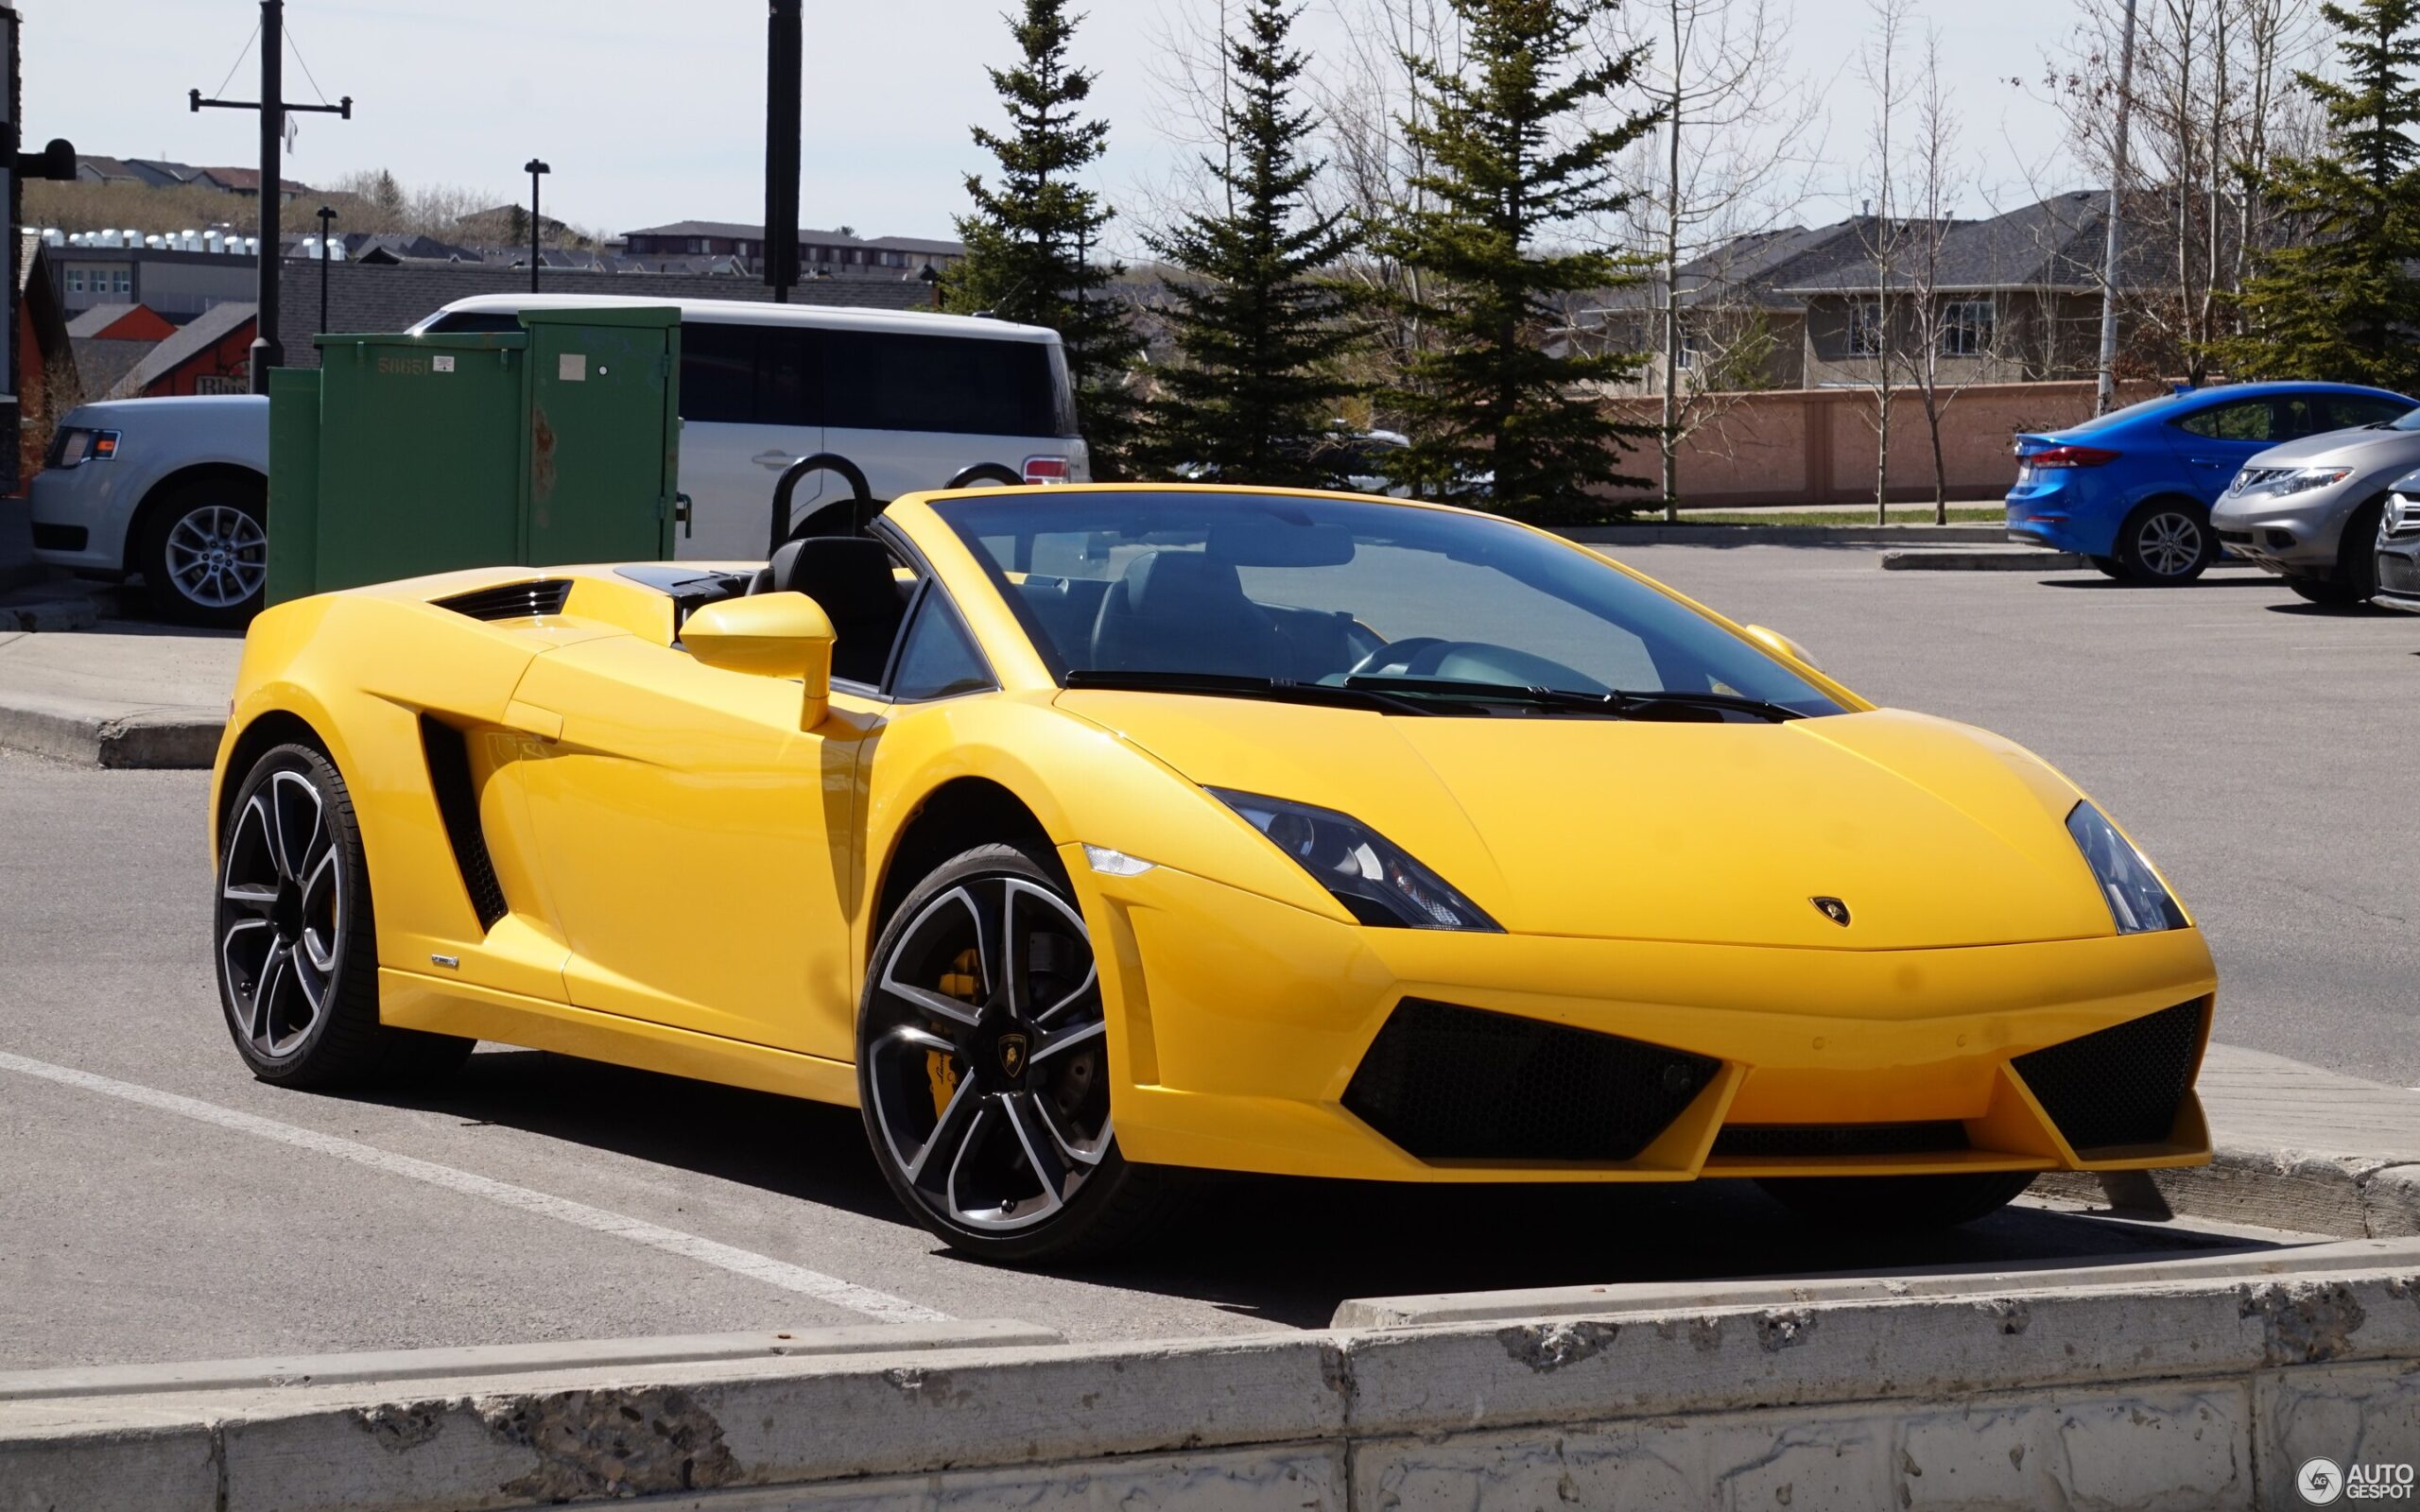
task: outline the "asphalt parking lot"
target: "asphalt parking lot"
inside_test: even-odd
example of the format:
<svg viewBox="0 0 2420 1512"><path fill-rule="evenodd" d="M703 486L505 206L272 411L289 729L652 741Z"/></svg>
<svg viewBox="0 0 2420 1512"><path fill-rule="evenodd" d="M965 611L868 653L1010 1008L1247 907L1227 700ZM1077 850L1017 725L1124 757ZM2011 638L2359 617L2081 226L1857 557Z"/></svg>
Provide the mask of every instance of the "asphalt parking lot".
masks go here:
<svg viewBox="0 0 2420 1512"><path fill-rule="evenodd" d="M1017 1317L1087 1338L1193 1335L1321 1325L1344 1297L1572 1282L1931 1266L2045 1265L2243 1242L2201 1225L2142 1226L2031 1208L1924 1243L1818 1236L1742 1187L1449 1194L1238 1180L1211 1188L1169 1244L1112 1269L1052 1278L993 1270L948 1256L893 1209L852 1113L507 1049L482 1052L462 1077L426 1098L377 1101L282 1092L251 1081L226 1042L210 979L201 773L101 772L0 755L0 1366L858 1323L886 1305L958 1317ZM2212 936L2223 977L2219 1038L2403 1086L2420 1084L2420 1043L2411 1032L2420 864L2398 794L2399 758L2420 747L2420 617L2315 612L2264 578L2229 572L2182 593L2121 589L2092 576L1880 574L1871 551L1655 547L1621 555L1722 610L1785 630L1870 697L1982 723L2033 747L2093 791L2164 866Z"/></svg>

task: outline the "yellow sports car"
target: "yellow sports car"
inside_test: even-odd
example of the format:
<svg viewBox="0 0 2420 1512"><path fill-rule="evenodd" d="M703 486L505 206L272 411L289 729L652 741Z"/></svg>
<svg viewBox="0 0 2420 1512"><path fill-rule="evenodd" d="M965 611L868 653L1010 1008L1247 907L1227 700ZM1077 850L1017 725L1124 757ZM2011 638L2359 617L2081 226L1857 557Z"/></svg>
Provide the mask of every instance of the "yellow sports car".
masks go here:
<svg viewBox="0 0 2420 1512"><path fill-rule="evenodd" d="M233 1040L256 1075L296 1087L448 1066L481 1038L860 1108L876 1159L908 1211L951 1246L1007 1261L1094 1252L1151 1223L1189 1169L1415 1182L1760 1180L1789 1205L1833 1221L1908 1226L1964 1222L2007 1202L2039 1171L2196 1164L2210 1143L2193 1089L2216 988L2206 944L2152 866L2079 789L2025 749L1967 726L1867 705L1774 632L1737 626L1576 543L1499 518L1427 504L1244 489L1096 487L911 495L858 532L792 541L763 565L658 564L464 572L288 602L253 623L212 794L219 987Z"/></svg>

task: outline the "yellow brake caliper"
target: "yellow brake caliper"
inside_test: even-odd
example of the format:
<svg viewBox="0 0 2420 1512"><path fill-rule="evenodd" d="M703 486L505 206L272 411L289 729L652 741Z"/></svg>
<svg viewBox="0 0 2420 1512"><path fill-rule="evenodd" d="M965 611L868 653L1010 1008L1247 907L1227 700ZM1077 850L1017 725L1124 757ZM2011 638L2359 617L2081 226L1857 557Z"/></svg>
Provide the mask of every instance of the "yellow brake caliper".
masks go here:
<svg viewBox="0 0 2420 1512"><path fill-rule="evenodd" d="M942 975L938 986L942 992L972 1005L979 1003L980 985L978 975L979 962L975 950L961 952L953 963L953 970ZM937 1050L928 1050L926 1054L927 1072L936 1119L942 1115L957 1090L960 1075L950 1055Z"/></svg>

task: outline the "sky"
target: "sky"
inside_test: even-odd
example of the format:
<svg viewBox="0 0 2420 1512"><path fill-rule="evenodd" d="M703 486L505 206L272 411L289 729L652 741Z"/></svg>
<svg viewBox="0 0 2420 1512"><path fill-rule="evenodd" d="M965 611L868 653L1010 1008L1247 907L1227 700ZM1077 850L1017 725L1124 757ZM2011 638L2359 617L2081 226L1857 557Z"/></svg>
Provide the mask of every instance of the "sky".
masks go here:
<svg viewBox="0 0 2420 1512"><path fill-rule="evenodd" d="M552 164L543 208L578 225L616 232L684 218L761 219L765 4L746 0L287 0L286 29L312 78L287 55L287 99L354 97L354 120L305 114L285 176L308 183L332 182L358 168L389 167L405 182L453 182L526 199L520 164L535 153ZM1006 52L1005 0L807 0L802 222L876 234L947 236L965 201L963 176L988 165L968 127L1000 120L985 70ZM187 90L216 94L259 18L253 0L17 0L23 18L25 133L28 146L64 135L84 152L239 166L254 161L257 128L248 112L188 112ZM1935 26L1980 198L2005 195L2049 165L2043 192L2066 187L2059 118L2035 81L2073 22L2072 1L1917 0L1916 21ZM1079 62L1100 72L1094 101L1113 130L1094 182L1114 204L1137 204L1188 152L1153 129L1161 102L1153 70L1177 12L1208 0L1091 0L1074 45ZM1852 62L1869 24L1868 0L1776 0L1794 23L1789 65L1826 104L1834 156L1856 156L1865 100ZM1336 0L1309 0L1297 34L1315 60L1337 41ZM224 94L256 97L257 54L247 54ZM1802 220L1837 219L1846 199L1808 204Z"/></svg>

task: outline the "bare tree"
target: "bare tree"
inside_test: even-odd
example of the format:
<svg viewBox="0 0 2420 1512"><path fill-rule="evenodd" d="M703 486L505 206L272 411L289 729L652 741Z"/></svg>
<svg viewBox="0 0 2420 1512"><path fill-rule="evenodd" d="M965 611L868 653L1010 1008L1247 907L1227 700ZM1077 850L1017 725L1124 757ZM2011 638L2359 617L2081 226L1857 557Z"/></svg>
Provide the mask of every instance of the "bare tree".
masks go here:
<svg viewBox="0 0 2420 1512"><path fill-rule="evenodd" d="M1680 451L1690 432L1711 416L1703 373L1685 372L1685 348L1703 365L1735 368L1707 351L1729 329L1723 324L1687 331L1681 269L1720 244L1775 228L1806 201L1822 146L1822 93L1785 66L1790 41L1789 18L1768 0L1641 0L1614 17L1607 50L1648 49L1647 89L1665 119L1627 165L1627 180L1637 194L1624 240L1650 249L1660 301L1658 385L1662 392L1661 480L1667 520L1678 519ZM1709 304L1724 304L1725 289L1698 290ZM1738 327L1752 340L1759 323L1745 320Z"/></svg>
<svg viewBox="0 0 2420 1512"><path fill-rule="evenodd" d="M1908 369L1927 426L1934 477L1934 524L1947 523L1946 472L1942 441L1943 414L1965 387L1980 376L1996 342L1996 313L1988 301L1947 299L1945 256L1957 223L1953 215L1966 180L1956 156L1961 119L1945 94L1938 30L1927 28L1909 160L1909 227L1904 246L1910 334ZM1960 365L1945 368L1945 358Z"/></svg>
<svg viewBox="0 0 2420 1512"><path fill-rule="evenodd" d="M1857 223L1860 245L1873 278L1873 297L1852 303L1847 339L1850 355L1872 359L1861 374L1876 441L1875 494L1876 524L1887 524L1887 471L1891 454L1893 420L1904 331L1899 286L1911 238L1901 194L1903 143L1896 132L1908 92L1904 48L1912 0L1868 0L1875 30L1860 50L1857 69L1872 98L1867 157L1857 177L1863 206Z"/></svg>

